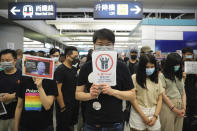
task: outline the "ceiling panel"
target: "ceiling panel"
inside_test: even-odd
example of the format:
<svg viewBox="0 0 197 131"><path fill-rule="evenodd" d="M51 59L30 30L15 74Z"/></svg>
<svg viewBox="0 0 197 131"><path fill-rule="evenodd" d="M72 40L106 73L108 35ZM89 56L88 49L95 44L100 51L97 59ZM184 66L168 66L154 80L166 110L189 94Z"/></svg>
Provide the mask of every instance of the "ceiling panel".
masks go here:
<svg viewBox="0 0 197 131"><path fill-rule="evenodd" d="M134 21L128 21L128 23L124 23L127 21L122 21L117 23L114 21L108 21L108 24L105 20L103 23L100 19L99 23L94 20L90 20L86 21L88 19L83 19L83 21L80 21L72 19L57 19L59 20L51 21L46 21L48 25L49 24L53 25L58 28L56 29L61 29L59 34L53 34L53 37L60 37L67 45L69 41L73 41L69 44L74 44L73 40L79 42L75 44L77 44L80 46L84 46L89 45L87 46L93 47L93 46L89 44L92 44L91 40L92 34L94 32L85 32L87 33L81 32L69 32L69 30L93 30L103 27L107 27L112 29L116 31L117 30L112 28L115 27L119 27L123 30L129 30L131 31L135 29L139 23L140 22ZM197 8L197 0L139 0L143 2L143 5L145 9L176 9L192 9L196 10ZM56 2L58 8L93 8L94 2L101 1L99 0L16 0L19 2L41 2L39 1L46 2L50 1L52 2ZM117 48L123 46L128 47L128 45L140 43L141 38L141 34L137 35L132 34L132 37L128 35L128 31L127 33L122 35L120 31L118 35L115 31L116 36L118 36L121 38L117 39ZM15 2L15 0L0 0L0 9L7 9L8 3L9 2ZM27 32L25 33L26 37L35 37L43 40L48 38L42 38L42 36L35 36L37 35L31 32ZM81 44L79 44L79 43L81 40L85 41ZM113 1L111 0L101 0L104 1ZM123 0L112 0L115 1L123 1ZM66 30L64 31L66 32L61 32L61 30ZM133 2L135 0L129 0ZM124 1L130 1L126 0ZM110 26L113 25L113 27ZM130 37L130 39L127 38Z"/></svg>
<svg viewBox="0 0 197 131"><path fill-rule="evenodd" d="M187 9L196 9L197 7L197 0L139 0L143 2L144 8L149 8L166 9L173 9L171 8L180 9L184 8ZM60 8L92 8L95 2L100 0L42 0L44 2L49 2L47 1L55 2L57 3L57 7ZM15 0L0 0L0 9L6 9L8 4L8 2L15 2ZM40 2L41 0L16 0L19 2ZM113 1L111 0L101 0L104 1ZM122 1L120 0L112 0L115 1ZM133 1L135 0L131 0L129 1ZM128 1L130 0L125 0Z"/></svg>

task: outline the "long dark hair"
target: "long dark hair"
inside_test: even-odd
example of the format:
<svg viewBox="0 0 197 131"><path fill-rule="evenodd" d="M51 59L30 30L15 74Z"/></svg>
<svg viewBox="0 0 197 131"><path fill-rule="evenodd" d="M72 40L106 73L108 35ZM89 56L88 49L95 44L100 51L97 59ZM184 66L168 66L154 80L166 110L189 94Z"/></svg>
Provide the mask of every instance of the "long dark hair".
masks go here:
<svg viewBox="0 0 197 131"><path fill-rule="evenodd" d="M177 53L172 53L168 55L166 60L164 70L163 68L163 73L165 77L173 81L175 80L175 75L180 81L182 78L182 60L181 56ZM174 66L176 65L180 65L180 67L178 71L176 73L174 70Z"/></svg>
<svg viewBox="0 0 197 131"><path fill-rule="evenodd" d="M148 62L152 63L153 65L154 63L155 69L154 73L150 76L147 76L151 79L150 80L156 83L158 83L158 66L156 60L154 56L150 54L142 54L144 55L140 56L139 63L136 75L136 80L139 85L143 88L145 88L146 84L146 77L147 79L146 70L146 66Z"/></svg>

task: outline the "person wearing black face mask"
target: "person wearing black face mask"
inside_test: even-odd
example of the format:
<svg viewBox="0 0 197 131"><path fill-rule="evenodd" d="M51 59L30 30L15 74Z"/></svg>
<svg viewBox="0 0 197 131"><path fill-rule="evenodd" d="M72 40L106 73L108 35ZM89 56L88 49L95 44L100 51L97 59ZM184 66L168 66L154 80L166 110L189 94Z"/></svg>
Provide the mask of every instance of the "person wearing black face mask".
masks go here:
<svg viewBox="0 0 197 131"><path fill-rule="evenodd" d="M72 66L76 68L78 70L79 69L80 61L78 57L77 58L73 58L72 62Z"/></svg>
<svg viewBox="0 0 197 131"><path fill-rule="evenodd" d="M56 105L56 119L57 125L56 130L59 131L72 131L74 130L74 126L77 122L78 111L79 105L78 101L75 100L75 89L77 81L77 69L74 67L79 65L78 62L78 50L74 47L70 46L65 49L65 60L62 65L58 66L58 67L55 72L55 79L57 82L58 92L59 94L57 98Z"/></svg>
<svg viewBox="0 0 197 131"><path fill-rule="evenodd" d="M138 62L137 57L138 53L137 49L134 48L130 50L130 60L126 62L128 69L129 67L130 74L131 76L137 72ZM124 111L124 118L126 122L129 122L129 115L130 117L129 113L130 115L131 103L128 101L126 101L126 109Z"/></svg>
<svg viewBox="0 0 197 131"><path fill-rule="evenodd" d="M131 75L136 73L138 65L138 61L137 58L138 53L137 49L131 49L130 52L130 58L131 58L128 64L127 64L130 71Z"/></svg>

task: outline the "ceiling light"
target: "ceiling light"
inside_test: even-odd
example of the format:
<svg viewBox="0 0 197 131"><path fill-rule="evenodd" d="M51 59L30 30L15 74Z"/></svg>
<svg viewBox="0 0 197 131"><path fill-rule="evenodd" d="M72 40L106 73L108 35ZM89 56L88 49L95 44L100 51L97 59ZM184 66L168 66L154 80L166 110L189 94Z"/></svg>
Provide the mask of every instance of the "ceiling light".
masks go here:
<svg viewBox="0 0 197 131"><path fill-rule="evenodd" d="M44 48L44 45L24 45L24 48Z"/></svg>
<svg viewBox="0 0 197 131"><path fill-rule="evenodd" d="M23 41L27 42L31 42L34 41L30 39L26 37L25 38L24 36Z"/></svg>
<svg viewBox="0 0 197 131"><path fill-rule="evenodd" d="M51 44L47 43L45 43L45 47L47 48L51 48L53 46Z"/></svg>

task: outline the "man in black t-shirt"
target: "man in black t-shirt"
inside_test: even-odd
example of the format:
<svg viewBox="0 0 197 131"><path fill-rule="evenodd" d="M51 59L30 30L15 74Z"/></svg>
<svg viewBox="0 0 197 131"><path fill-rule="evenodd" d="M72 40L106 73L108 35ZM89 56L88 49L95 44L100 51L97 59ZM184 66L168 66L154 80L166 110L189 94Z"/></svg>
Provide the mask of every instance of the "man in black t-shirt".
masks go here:
<svg viewBox="0 0 197 131"><path fill-rule="evenodd" d="M13 131L14 129L14 114L16 106L16 98L15 93L16 95L16 90L18 87L18 83L19 83L21 78L21 74L22 74L20 70L16 69L16 67L15 67L17 55L15 51L13 50L8 49L1 51L0 56L1 65L4 70L2 71L0 71L0 102L4 102L3 103L8 114L0 115L0 131L6 131L10 130Z"/></svg>
<svg viewBox="0 0 197 131"><path fill-rule="evenodd" d="M121 62L117 62L116 76L117 84L117 85L112 87L107 84L102 83L104 84L96 85L95 83L91 83L91 79L93 79L91 75L93 70L92 69L92 61L85 63L82 67L79 74L78 83L76 91L76 99L83 101L86 101L85 108L85 122L84 131L94 131L98 130L99 131L103 130L108 131L123 131L123 119L122 104L122 100L127 100L131 101L135 99L135 92L133 89L133 85L129 71L125 64ZM115 36L111 30L106 29L102 29L97 31L96 31L93 36L94 48L97 49L101 49L105 48L109 49L113 49L115 41Z"/></svg>
<svg viewBox="0 0 197 131"><path fill-rule="evenodd" d="M57 97L56 106L56 111L57 131L74 131L74 124L78 123L77 122L78 111L79 105L78 101L75 100L75 94L77 79L77 69L74 67L72 66L75 65L78 61L78 52L76 48L71 46L65 48L65 59L64 63L59 66L58 67L55 72L55 80L56 80L58 84L57 84L59 96Z"/></svg>
<svg viewBox="0 0 197 131"><path fill-rule="evenodd" d="M50 80L39 78L24 77L26 76L22 77L21 82L18 89L17 90L17 94L18 100L16 109L15 114L15 131L54 131L53 126L53 105L55 98L58 94L56 81L54 80Z"/></svg>
<svg viewBox="0 0 197 131"><path fill-rule="evenodd" d="M130 57L131 59L129 61L128 67L130 71L131 76L136 73L138 65L138 60L137 59L138 53L137 49L131 49L130 52Z"/></svg>
<svg viewBox="0 0 197 131"><path fill-rule="evenodd" d="M184 119L183 131L197 131L197 74L187 74L187 76L185 82L185 90L187 98L186 117Z"/></svg>
<svg viewBox="0 0 197 131"><path fill-rule="evenodd" d="M185 81L185 90L187 98L186 113L186 117L184 118L183 127L183 131L196 131L197 129L197 97L197 74L186 74L184 71L183 73L183 77ZM183 67L182 70L184 70L184 62L187 61L193 61L194 63L194 54L193 49L189 47L186 47L182 49L182 62Z"/></svg>

